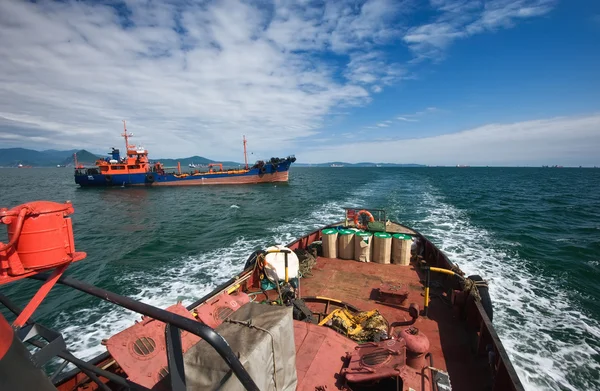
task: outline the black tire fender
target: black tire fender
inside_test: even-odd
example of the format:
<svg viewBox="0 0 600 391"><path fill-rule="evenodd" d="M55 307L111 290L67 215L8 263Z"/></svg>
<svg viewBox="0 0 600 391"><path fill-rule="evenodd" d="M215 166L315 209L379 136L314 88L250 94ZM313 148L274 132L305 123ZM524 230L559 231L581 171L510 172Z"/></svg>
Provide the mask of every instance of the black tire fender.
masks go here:
<svg viewBox="0 0 600 391"><path fill-rule="evenodd" d="M489 290L487 285L477 285L478 290L481 300L481 304L490 320L493 321L493 307L490 295L489 294ZM485 281L481 276L477 275L473 275L468 277L471 280L477 282L481 282Z"/></svg>

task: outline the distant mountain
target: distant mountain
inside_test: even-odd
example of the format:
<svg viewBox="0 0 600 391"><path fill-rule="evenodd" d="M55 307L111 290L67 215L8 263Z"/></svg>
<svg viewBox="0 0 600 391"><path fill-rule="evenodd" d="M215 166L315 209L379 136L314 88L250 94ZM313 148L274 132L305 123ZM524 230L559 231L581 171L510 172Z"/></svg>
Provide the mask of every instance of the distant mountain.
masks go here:
<svg viewBox="0 0 600 391"><path fill-rule="evenodd" d="M52 150L38 151L22 148L8 148L6 149L0 149L0 166L7 167L16 167L20 164L25 166L42 167L54 167L58 165L73 165L73 153L77 152L80 163L93 164L98 157L85 150L70 150L66 151Z"/></svg>
<svg viewBox="0 0 600 391"><path fill-rule="evenodd" d="M10 148L6 149L0 149L0 166L9 167L16 167L20 164L29 166L40 167L54 167L58 165L70 166L74 165L73 153L77 153L78 163L86 165L93 165L98 158L104 158L109 155L97 155L85 150L69 150L63 151L50 149L43 151L38 151L22 148ZM179 161L181 166L187 168L189 164L206 165L212 163L221 163L226 167L237 167L243 165L242 163L230 161L217 161L199 156L194 156L178 159L151 159L152 162L160 161L165 167L175 167ZM376 163L368 162L353 163L341 162L328 162L326 163L311 164L295 163L294 165L300 167L329 167L333 166L342 167L426 167L422 165L415 164Z"/></svg>
<svg viewBox="0 0 600 391"><path fill-rule="evenodd" d="M325 163L308 164L304 163L296 163L295 165L299 167L426 167L425 165L415 164L407 164L385 163L361 162L357 163L337 162L329 162Z"/></svg>
<svg viewBox="0 0 600 391"><path fill-rule="evenodd" d="M177 166L178 161L182 167L187 167L192 164L206 165L212 163L222 163L224 167L237 167L244 164L230 161L217 161L209 159L199 156L194 156L185 158L177 159L150 159L153 161L158 161L162 163L166 167L173 167Z"/></svg>
<svg viewBox="0 0 600 391"><path fill-rule="evenodd" d="M99 159L105 156L96 155L86 150L76 150L59 164L66 166L74 166L75 164L73 153L77 153L77 160L78 164L83 164L81 165L88 166L93 165Z"/></svg>
<svg viewBox="0 0 600 391"><path fill-rule="evenodd" d="M70 157L72 157L73 153L80 151L76 149L64 151L58 150L51 149L47 150L41 151L43 153L53 157L61 161L65 160Z"/></svg>
<svg viewBox="0 0 600 391"><path fill-rule="evenodd" d="M62 159L58 159L50 154L38 151L21 148L9 148L7 149L0 149L0 166L16 167L20 164L28 166L47 166L56 165Z"/></svg>
<svg viewBox="0 0 600 391"><path fill-rule="evenodd" d="M77 157L78 163L89 166L94 164L97 159L106 157L109 155L97 155L85 150L68 150L64 151L49 149L51 150L38 151L22 148L8 148L6 149L0 149L0 167L16 167L20 164L27 166L40 167L54 167L58 165L69 166L74 166L74 161L73 154L77 152ZM175 167L179 161L182 166L187 168L189 164L195 164L206 165L210 163L221 163L226 167L237 167L243 164L241 163L229 161L217 161L198 156L176 159L151 159L151 161L159 161L167 167Z"/></svg>

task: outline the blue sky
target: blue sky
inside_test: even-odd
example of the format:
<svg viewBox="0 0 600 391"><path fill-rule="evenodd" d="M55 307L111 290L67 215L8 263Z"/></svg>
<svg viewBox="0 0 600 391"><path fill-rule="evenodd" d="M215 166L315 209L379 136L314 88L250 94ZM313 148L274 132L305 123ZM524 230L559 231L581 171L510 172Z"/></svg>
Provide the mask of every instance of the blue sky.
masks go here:
<svg viewBox="0 0 600 391"><path fill-rule="evenodd" d="M121 119L126 119L138 142L149 148L152 157L182 157L196 154L212 158L241 160L241 138L245 133L255 157L295 153L302 162L377 160L398 163L496 165L600 165L600 1L517 0L345 1L188 1L30 2L4 0L0 6L0 147L83 148L100 151L120 144Z"/></svg>

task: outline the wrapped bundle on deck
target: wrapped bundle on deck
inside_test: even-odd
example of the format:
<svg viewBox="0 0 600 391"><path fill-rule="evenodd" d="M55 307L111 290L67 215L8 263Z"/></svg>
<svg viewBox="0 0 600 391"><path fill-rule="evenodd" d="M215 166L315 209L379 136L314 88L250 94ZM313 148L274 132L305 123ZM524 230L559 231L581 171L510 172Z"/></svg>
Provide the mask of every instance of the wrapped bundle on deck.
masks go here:
<svg viewBox="0 0 600 391"><path fill-rule="evenodd" d="M322 231L322 242L323 256L326 258L337 258L337 248L338 234L338 230L334 228L327 228Z"/></svg>
<svg viewBox="0 0 600 391"><path fill-rule="evenodd" d="M234 312L226 321L215 329L229 344L261 391L292 391L296 389L297 379L295 360L296 355L292 311L292 307L273 306L249 302ZM186 383L188 390L217 390L224 391L243 390L242 385L219 354L206 341L202 340L187 351L184 356Z"/></svg>
<svg viewBox="0 0 600 391"><path fill-rule="evenodd" d="M374 234L373 247L373 253L372 262L384 264L390 264L391 260L391 241L392 237L389 233L383 232L377 232Z"/></svg>
<svg viewBox="0 0 600 391"><path fill-rule="evenodd" d="M410 264L412 240L412 237L409 235L398 233L393 235L392 242L392 263L401 265L406 266Z"/></svg>
<svg viewBox="0 0 600 391"><path fill-rule="evenodd" d="M358 261L365 262L370 262L371 260L372 235L370 232L357 232L355 235L355 242L354 259Z"/></svg>
<svg viewBox="0 0 600 391"><path fill-rule="evenodd" d="M354 259L354 241L355 231L351 230L344 229L339 231L338 238L338 258L348 260Z"/></svg>

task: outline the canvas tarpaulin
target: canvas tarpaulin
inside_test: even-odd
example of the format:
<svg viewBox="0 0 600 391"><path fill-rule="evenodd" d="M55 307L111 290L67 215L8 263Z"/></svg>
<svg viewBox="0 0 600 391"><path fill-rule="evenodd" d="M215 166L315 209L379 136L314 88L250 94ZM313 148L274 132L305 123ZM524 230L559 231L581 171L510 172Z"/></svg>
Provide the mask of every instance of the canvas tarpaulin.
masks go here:
<svg viewBox="0 0 600 391"><path fill-rule="evenodd" d="M222 324L215 329L229 344L261 391L291 391L296 389L297 379L295 363L295 351L292 307L273 306L266 304L248 303L235 312ZM184 354L185 371L187 390L216 390L231 391L244 389L240 382L217 352L205 341L201 341Z"/></svg>

